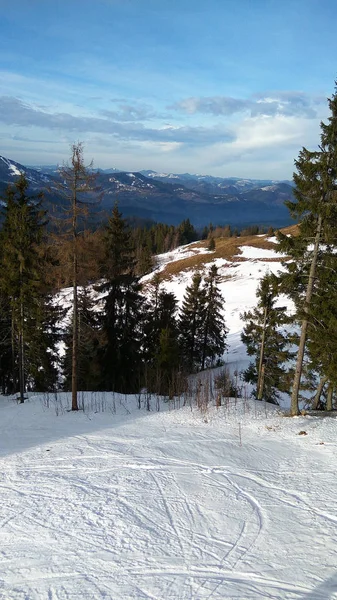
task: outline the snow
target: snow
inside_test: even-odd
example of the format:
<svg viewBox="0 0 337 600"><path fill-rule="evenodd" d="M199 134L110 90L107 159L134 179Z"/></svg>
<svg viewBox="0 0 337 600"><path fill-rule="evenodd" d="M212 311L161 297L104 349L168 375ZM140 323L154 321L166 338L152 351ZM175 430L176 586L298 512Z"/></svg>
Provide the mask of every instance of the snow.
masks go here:
<svg viewBox="0 0 337 600"><path fill-rule="evenodd" d="M0 600L63 600L67 599L230 600L290 599L323 600L337 598L337 510L336 419L307 416L286 419L279 408L248 399L248 387L238 399L223 399L221 408L214 407L214 393L210 393L210 404L197 409L194 390L183 399L166 402L156 396L148 398L99 392L79 393L80 412L70 412L70 394L31 395L22 406L10 398L0 397ZM266 273L281 270L280 256L270 250L243 247L236 260L215 259L204 267L215 264L220 272L229 347L225 360L232 373L245 367L249 362L239 336L243 327L239 314L255 306L258 281ZM175 292L180 303L194 273L186 270L165 283L166 290ZM190 245L158 257L159 271L170 261L180 260L199 250ZM201 381L201 392L206 400L210 370L191 381L191 387ZM71 301L71 289L64 289L56 301L67 307ZM291 311L291 303L282 297L279 302Z"/></svg>
<svg viewBox="0 0 337 600"><path fill-rule="evenodd" d="M163 403L159 412L136 409L136 398L97 393L95 397L86 394L87 412L70 413L65 410L69 398L33 397L23 405L1 398L0 550L1 554L0 597L9 600L28 600L76 598L111 599L246 599L276 598L317 600L336 597L337 525L336 420L311 417L284 418L272 407L244 400L227 401L225 406L202 413L193 406L169 411Z"/></svg>
<svg viewBox="0 0 337 600"><path fill-rule="evenodd" d="M227 340L228 348L224 356L224 360L231 373L246 369L251 359L247 355L245 347L241 340L241 333L243 326L241 316L244 312L252 309L256 304L256 293L259 282L266 273L277 273L283 270L281 261L284 256L271 249L266 249L247 246L241 246L237 261L229 261L225 259L219 258L207 263L203 270L205 274L213 264L217 267L221 279L219 287L224 298L224 314L228 331ZM188 270L180 273L163 282L163 287L169 292L173 292L178 300L178 305L181 305L187 286L191 284L194 271ZM158 256L158 272L163 271L167 263L176 261L189 256L199 250L202 253L210 253L204 248L196 248L191 244L179 248L171 252ZM294 309L293 304L289 298L282 296L279 300L278 305L287 307L287 312L291 313ZM148 282L153 278L153 273L143 277L142 282Z"/></svg>
<svg viewBox="0 0 337 600"><path fill-rule="evenodd" d="M9 166L10 169L13 175L18 176L22 175L21 174L20 170L13 164L11 163Z"/></svg>
<svg viewBox="0 0 337 600"><path fill-rule="evenodd" d="M267 186L261 187L261 190L266 191L274 191L278 189L277 185L269 185Z"/></svg>
<svg viewBox="0 0 337 600"><path fill-rule="evenodd" d="M21 171L16 167L17 166L7 159L1 156L0 155L0 159L8 166L9 171L10 171L12 176L19 176L21 175Z"/></svg>
<svg viewBox="0 0 337 600"><path fill-rule="evenodd" d="M280 261L280 259L285 257L285 255L280 253L276 254L275 250L262 248L247 246L241 246L239 248L241 252L240 257L248 259L258 259L262 258L267 259L275 259Z"/></svg>
<svg viewBox="0 0 337 600"><path fill-rule="evenodd" d="M140 282L144 283L149 282L153 277L155 273L159 273L163 271L167 265L167 264L179 261L190 257L197 254L208 254L209 252L206 248L200 247L195 246L195 242L181 246L180 246L172 251L161 254L155 257L156 263L156 267L155 271L143 277Z"/></svg>

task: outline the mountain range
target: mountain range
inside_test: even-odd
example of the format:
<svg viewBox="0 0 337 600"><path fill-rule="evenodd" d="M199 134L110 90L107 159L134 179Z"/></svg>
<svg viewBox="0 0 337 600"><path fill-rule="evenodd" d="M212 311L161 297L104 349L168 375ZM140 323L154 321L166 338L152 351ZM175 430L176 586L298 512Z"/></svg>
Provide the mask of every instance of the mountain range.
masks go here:
<svg viewBox="0 0 337 600"><path fill-rule="evenodd" d="M234 227L242 227L252 224L279 227L291 224L291 219L284 202L293 198L293 188L290 181L259 180L234 178L224 178L194 174L158 173L150 170L139 172L123 172L113 169L98 170L96 182L102 193L102 201L99 208L99 215L109 214L116 200L123 215L127 217L136 217L175 225L187 218L197 227L201 227L211 222L216 225L224 225L229 224ZM13 183L20 172L24 172L29 182L31 193L44 191L46 206L57 205L58 200L56 186L60 179L58 166L44 166L26 167L10 159L0 156L0 195L4 192L9 183Z"/></svg>

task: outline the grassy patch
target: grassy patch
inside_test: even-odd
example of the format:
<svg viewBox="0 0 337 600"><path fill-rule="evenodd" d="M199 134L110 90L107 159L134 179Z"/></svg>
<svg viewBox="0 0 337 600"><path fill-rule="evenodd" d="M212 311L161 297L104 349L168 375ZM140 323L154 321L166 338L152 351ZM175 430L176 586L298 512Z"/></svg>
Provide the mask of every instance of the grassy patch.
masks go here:
<svg viewBox="0 0 337 600"><path fill-rule="evenodd" d="M215 238L216 246L215 251L199 254L197 249L203 248L207 248L209 241L205 240L194 243L189 248L189 250L196 249L196 252L193 256L186 257L167 264L165 268L160 275L163 280L171 279L174 276L182 272L191 270L195 271L199 270L201 271L208 267L207 265L217 259L223 259L229 262L236 262L249 260L239 256L241 253L240 246L249 246L262 249L275 250L276 244L267 240L267 236L262 237L256 236L245 236L236 238ZM271 262L281 260L278 258L263 259Z"/></svg>

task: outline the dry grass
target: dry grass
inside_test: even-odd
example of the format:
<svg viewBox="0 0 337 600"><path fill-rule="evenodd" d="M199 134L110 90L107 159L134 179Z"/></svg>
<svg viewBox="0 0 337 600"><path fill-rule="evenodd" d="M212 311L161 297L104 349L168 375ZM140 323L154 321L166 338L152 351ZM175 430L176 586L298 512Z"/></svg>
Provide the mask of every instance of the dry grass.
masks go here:
<svg viewBox="0 0 337 600"><path fill-rule="evenodd" d="M196 253L192 256L186 257L167 264L164 270L160 273L162 280L170 279L174 276L182 272L191 270L196 271L198 270L203 271L207 264L219 258L224 259L231 263L247 260L240 256L241 253L240 246L249 246L262 249L275 250L275 244L271 242L266 238L270 237L266 235L262 237L258 236L247 236L235 238L215 238L216 246L215 251L210 252L203 254L199 254L197 249L202 248L207 248L209 241L205 240L194 243L189 248L189 250L196 249ZM296 225L280 230L286 234L290 233L296 235ZM263 260L270 262L279 261L281 258L267 258Z"/></svg>

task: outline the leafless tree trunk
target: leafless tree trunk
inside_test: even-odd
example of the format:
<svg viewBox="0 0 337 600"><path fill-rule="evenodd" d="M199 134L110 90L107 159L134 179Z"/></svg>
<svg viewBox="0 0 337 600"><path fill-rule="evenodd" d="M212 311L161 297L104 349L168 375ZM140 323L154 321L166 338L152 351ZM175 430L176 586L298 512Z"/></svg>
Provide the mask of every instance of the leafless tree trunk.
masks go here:
<svg viewBox="0 0 337 600"><path fill-rule="evenodd" d="M330 381L328 388L327 395L326 410L328 411L332 411L333 409L333 392L334 390L333 385Z"/></svg>
<svg viewBox="0 0 337 600"><path fill-rule="evenodd" d="M313 251L305 300L304 311L305 316L302 321L301 330L296 364L292 391L290 413L293 417L299 414L299 396L300 382L302 373L306 339L309 321L308 317L309 313L309 309L313 293L314 282L316 274L319 246L321 239L323 217L319 214L318 219Z"/></svg>
<svg viewBox="0 0 337 600"><path fill-rule="evenodd" d="M328 377L325 376L320 379L315 396L312 403L312 410L317 410L320 400L321 395L323 391L324 386L327 382L328 381Z"/></svg>
<svg viewBox="0 0 337 600"><path fill-rule="evenodd" d="M78 282L77 278L78 274L77 238L77 181L76 158L76 152L80 149L73 146L73 152L72 161L74 168L74 179L72 205L72 218L73 256L73 318L72 341L72 410L77 412L78 408L77 388L78 376L78 371L77 367L78 363L78 289Z"/></svg>
<svg viewBox="0 0 337 600"><path fill-rule="evenodd" d="M71 240L71 277L73 292L72 335L72 374L71 378L72 410L77 412L78 408L78 389L79 337L78 306L79 262L79 244L80 226L79 219L87 216L88 208L91 204L97 204L100 200L100 194L97 198L97 188L94 185L95 175L90 171L92 164L85 166L83 156L83 147L82 143L72 144L72 153L70 165L64 167L59 171L63 182L58 185L59 193L69 202L69 207L66 211L67 219L62 219L62 224L67 221L68 227L65 237ZM87 200L83 197L89 193L96 196L95 200L92 200L92 196Z"/></svg>
<svg viewBox="0 0 337 600"><path fill-rule="evenodd" d="M265 346L266 336L266 332L268 313L268 306L266 305L264 309L264 317L262 334L261 343L258 372L257 393L257 399L261 401L263 396L264 378L265 371L264 358Z"/></svg>

